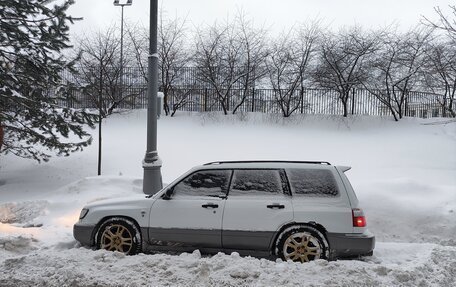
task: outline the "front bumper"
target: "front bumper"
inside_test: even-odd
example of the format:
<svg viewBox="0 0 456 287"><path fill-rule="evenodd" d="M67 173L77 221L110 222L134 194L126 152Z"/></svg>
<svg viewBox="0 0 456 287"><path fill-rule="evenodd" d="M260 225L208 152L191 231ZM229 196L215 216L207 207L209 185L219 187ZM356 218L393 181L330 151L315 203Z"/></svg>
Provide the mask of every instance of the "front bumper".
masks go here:
<svg viewBox="0 0 456 287"><path fill-rule="evenodd" d="M371 232L366 231L365 233L357 234L333 233L328 233L327 236L331 251L331 258L344 257L350 257L366 255L371 255L375 247L375 237Z"/></svg>
<svg viewBox="0 0 456 287"><path fill-rule="evenodd" d="M93 246L94 244L94 236L95 226L93 225L85 225L77 223L76 223L73 228L73 237L83 245L89 246Z"/></svg>

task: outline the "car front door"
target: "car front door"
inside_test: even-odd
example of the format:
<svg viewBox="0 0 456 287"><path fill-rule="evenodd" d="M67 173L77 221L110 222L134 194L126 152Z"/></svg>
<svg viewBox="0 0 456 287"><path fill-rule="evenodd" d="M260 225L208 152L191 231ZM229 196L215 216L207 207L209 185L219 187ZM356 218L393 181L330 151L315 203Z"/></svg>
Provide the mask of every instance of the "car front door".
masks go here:
<svg viewBox="0 0 456 287"><path fill-rule="evenodd" d="M255 250L269 250L273 239L280 227L293 220L293 210L291 198L287 193L288 188L283 170L271 169L245 169L243 170L234 170L233 177L225 207L222 228L222 244L224 248L234 249Z"/></svg>
<svg viewBox="0 0 456 287"><path fill-rule="evenodd" d="M172 245L189 246L199 248L221 248L221 229L223 212L225 205L228 186L232 171L230 170L205 170L194 172L169 189L169 195L158 199L152 205L150 214L149 235L149 243L157 245Z"/></svg>

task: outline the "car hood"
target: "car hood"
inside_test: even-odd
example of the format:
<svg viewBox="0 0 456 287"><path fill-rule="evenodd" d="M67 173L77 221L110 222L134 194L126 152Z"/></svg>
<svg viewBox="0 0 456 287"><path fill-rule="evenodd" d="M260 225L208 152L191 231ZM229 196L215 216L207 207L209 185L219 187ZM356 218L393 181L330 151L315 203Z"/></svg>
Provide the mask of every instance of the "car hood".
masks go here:
<svg viewBox="0 0 456 287"><path fill-rule="evenodd" d="M146 195L142 194L135 194L127 197L123 197L108 199L103 199L92 202L86 205L84 208L91 209L99 207L122 206L143 207L149 205L153 202L153 198L147 198Z"/></svg>

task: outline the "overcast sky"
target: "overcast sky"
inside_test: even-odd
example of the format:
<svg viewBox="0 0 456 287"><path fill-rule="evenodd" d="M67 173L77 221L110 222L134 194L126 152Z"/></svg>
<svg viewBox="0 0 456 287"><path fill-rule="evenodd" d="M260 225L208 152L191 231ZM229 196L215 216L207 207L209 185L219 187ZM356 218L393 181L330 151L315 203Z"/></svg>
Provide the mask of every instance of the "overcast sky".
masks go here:
<svg viewBox="0 0 456 287"><path fill-rule="evenodd" d="M449 11L448 5L455 5L456 1L452 0L281 0L277 1L267 0L160 0L159 5L172 18L176 16L186 17L191 25L198 26L204 24L211 24L217 19L224 19L235 16L237 10L241 9L259 25L264 24L277 32L287 29L297 23L312 19L322 19L326 25L336 29L341 26L346 25L358 24L367 28L382 27L394 23L398 24L404 30L417 24L423 15L435 19L434 7L440 6L443 11ZM70 10L71 15L85 18L72 27L72 32L77 34L100 30L104 27L120 22L121 11L120 7L115 7L112 0L77 0ZM130 22L139 23L148 26L150 0L133 0L133 5L125 8L123 17Z"/></svg>

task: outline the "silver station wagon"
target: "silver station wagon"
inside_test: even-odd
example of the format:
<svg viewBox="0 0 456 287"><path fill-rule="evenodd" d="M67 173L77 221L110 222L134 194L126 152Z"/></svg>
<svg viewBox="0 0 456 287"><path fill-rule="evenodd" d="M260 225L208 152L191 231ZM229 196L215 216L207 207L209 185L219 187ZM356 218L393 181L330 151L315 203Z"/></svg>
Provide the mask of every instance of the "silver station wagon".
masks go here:
<svg viewBox="0 0 456 287"><path fill-rule="evenodd" d="M367 229L366 219L353 189L345 173L350 167L332 165L326 162L256 161L233 161L229 162L214 162L193 168L153 196L137 195L128 198L99 201L85 206L81 212L79 221L74 225L74 237L84 245L130 254L155 250L190 251L197 249L207 253L236 251L244 255L271 256L293 261L306 262L310 260L372 255L376 239Z"/></svg>

